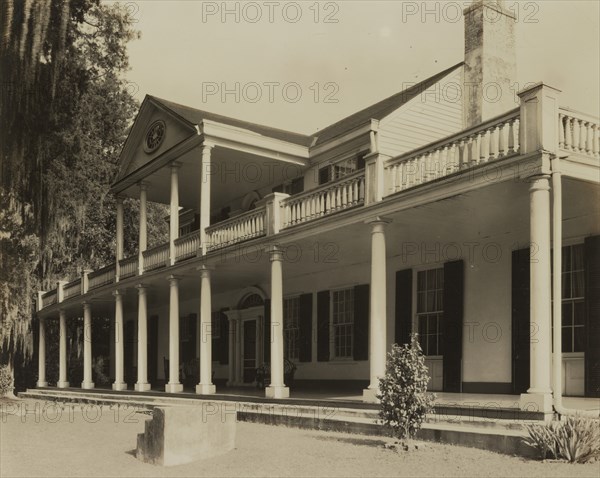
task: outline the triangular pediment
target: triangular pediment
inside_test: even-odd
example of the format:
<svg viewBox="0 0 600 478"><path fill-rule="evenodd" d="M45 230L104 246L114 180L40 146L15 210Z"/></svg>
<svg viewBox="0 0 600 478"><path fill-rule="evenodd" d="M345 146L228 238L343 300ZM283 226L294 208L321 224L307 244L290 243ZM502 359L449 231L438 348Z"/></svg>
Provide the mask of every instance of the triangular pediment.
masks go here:
<svg viewBox="0 0 600 478"><path fill-rule="evenodd" d="M118 163L119 169L115 182L116 182L138 170L178 144L197 134L196 126L181 117L147 95L140 108L120 155Z"/></svg>

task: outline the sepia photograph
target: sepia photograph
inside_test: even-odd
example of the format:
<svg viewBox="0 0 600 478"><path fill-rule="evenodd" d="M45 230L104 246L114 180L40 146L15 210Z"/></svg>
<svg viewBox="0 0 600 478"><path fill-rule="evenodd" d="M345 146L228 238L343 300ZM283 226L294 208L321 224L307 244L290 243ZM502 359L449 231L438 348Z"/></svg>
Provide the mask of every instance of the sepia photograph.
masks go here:
<svg viewBox="0 0 600 478"><path fill-rule="evenodd" d="M24 477L600 477L600 0L288 0L248 1L158 0L0 0L0 478Z"/></svg>

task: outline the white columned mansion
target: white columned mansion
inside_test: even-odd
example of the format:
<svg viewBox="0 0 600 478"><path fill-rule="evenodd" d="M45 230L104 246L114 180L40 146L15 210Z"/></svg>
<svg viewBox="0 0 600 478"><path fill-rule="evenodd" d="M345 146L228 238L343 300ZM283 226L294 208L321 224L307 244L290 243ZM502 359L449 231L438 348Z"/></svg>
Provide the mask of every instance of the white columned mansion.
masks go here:
<svg viewBox="0 0 600 478"><path fill-rule="evenodd" d="M600 160L598 119L561 106L561 91L542 82L511 94L516 75L513 15L498 4L478 1L465 10L465 56L462 62L308 136L202 111L151 96L145 98L122 151L112 192L117 196L115 262L39 294L39 387L47 387L45 329L49 320L61 322L59 387L68 387L66 322L84 316L84 389L93 389L92 365L95 342L90 326L98 317L111 318L109 368L114 390L181 392L191 376L191 392L208 395L232 387L256 385L258 368L267 372L266 397L286 398L296 389L363 390L364 400L373 401L391 344L408 342L410 332L418 332L431 374L430 389L461 393L521 394L521 406L551 412L553 387L573 396L600 396ZM146 202L170 204L170 241L148 249ZM562 348L562 384L552 383L552 280L560 285ZM123 197L140 198L138 254L124 258ZM482 85L497 84L503 93L496 102L484 97ZM551 266L555 243L562 254L561 275ZM500 19L490 26L484 9L493 9ZM461 94L461 85L478 85L473 94Z"/></svg>

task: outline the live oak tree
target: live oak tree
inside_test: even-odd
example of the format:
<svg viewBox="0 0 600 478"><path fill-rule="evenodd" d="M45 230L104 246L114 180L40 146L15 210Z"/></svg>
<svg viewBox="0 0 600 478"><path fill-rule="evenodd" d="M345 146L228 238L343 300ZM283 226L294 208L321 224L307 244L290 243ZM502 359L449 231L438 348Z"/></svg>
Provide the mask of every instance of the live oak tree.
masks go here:
<svg viewBox="0 0 600 478"><path fill-rule="evenodd" d="M116 173L116 161L138 105L124 76L129 67L127 43L139 37L134 20L124 6L100 4L99 0L4 0L0 5L2 33L0 68L0 317L0 362L13 367L15 356L30 357L33 350L32 334L33 300L35 290L54 288L57 280L74 276L86 268L98 268L114 261L115 202L108 189ZM166 209L150 203L148 218L149 236L157 242L167 241ZM132 254L137 241L137 201L127 200L125 207L126 254Z"/></svg>

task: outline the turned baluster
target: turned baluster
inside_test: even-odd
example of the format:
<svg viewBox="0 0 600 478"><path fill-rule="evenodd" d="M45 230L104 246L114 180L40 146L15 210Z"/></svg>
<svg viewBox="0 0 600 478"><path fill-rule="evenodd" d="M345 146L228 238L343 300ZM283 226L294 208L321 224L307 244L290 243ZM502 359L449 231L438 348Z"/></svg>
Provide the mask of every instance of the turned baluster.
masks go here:
<svg viewBox="0 0 600 478"><path fill-rule="evenodd" d="M580 151L581 147L580 142L580 120L575 118L573 120L573 148L575 152Z"/></svg>
<svg viewBox="0 0 600 478"><path fill-rule="evenodd" d="M509 124L508 137L508 150L507 154L509 155L514 154L515 150L515 129L514 125L515 121L514 119L510 120Z"/></svg>
<svg viewBox="0 0 600 478"><path fill-rule="evenodd" d="M564 115L559 113L558 127L559 133L559 148L564 149L565 145L565 138L564 119L565 119Z"/></svg>

